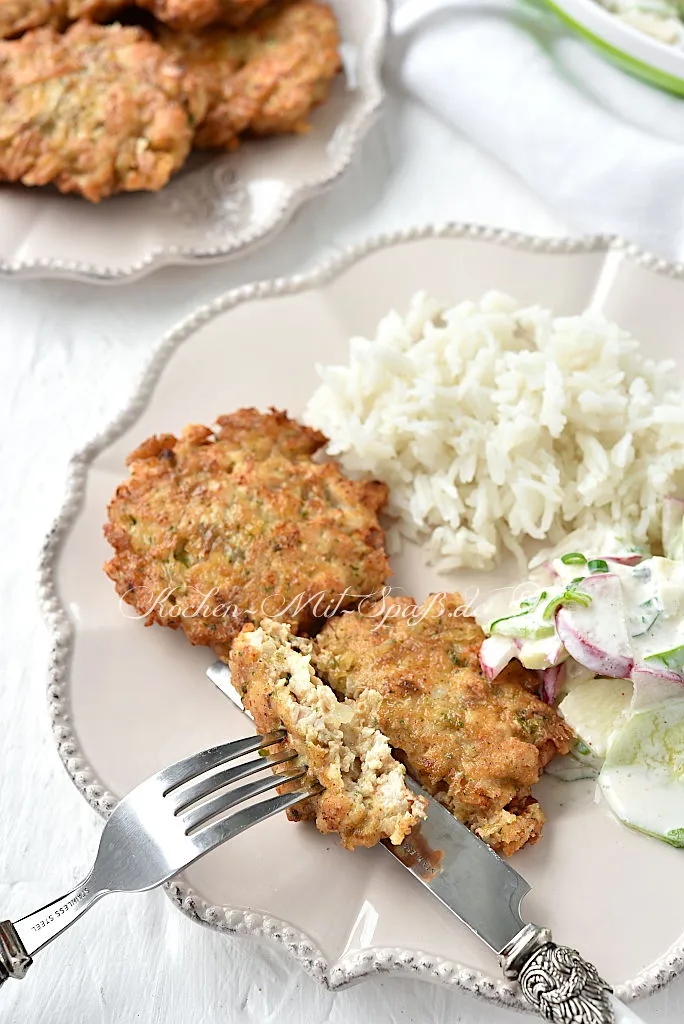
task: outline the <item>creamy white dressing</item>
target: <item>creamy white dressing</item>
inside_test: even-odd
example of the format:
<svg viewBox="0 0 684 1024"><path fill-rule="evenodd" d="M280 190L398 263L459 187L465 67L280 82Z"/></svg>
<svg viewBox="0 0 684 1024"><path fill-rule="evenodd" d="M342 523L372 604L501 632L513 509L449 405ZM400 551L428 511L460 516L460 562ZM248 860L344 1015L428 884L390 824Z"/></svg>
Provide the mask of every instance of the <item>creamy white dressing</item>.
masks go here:
<svg viewBox="0 0 684 1024"><path fill-rule="evenodd" d="M614 813L626 824L680 847L684 847L684 700L680 697L634 715L615 735L609 746L605 762L599 777L600 787Z"/></svg>
<svg viewBox="0 0 684 1024"><path fill-rule="evenodd" d="M614 639L617 627L614 608L591 595L591 589L582 583L589 577L599 575L594 566L599 563L600 571L619 580L624 614L633 661L659 671L673 673L684 678L684 563L653 555L633 566L612 558L570 562L557 558L546 564L544 573L546 580L542 586L537 572L537 594L527 599L528 603L511 608L506 615L489 624L490 633L518 641L516 655L526 667L540 669L556 665L567 659L569 653L559 641L555 624L555 610L562 605L587 607L586 619L591 612L592 637L605 637L608 644Z"/></svg>
<svg viewBox="0 0 684 1024"><path fill-rule="evenodd" d="M539 670L541 697L556 705L578 738L574 761L567 760L555 774L567 779L584 777L603 761L597 780L612 811L623 823L676 846L684 847L684 501L669 498L663 517L663 548L670 557L650 556L644 552L605 545L613 554L595 558L578 549L537 563L531 578L516 591L527 596L498 611L496 619L484 610L477 620L489 635L482 645L480 657L484 673L493 680L511 659L517 659L528 668Z"/></svg>
<svg viewBox="0 0 684 1024"><path fill-rule="evenodd" d="M657 837L666 837L671 833L684 829L684 786L681 782L654 772L643 766L604 767L599 776L600 787L613 813L627 825Z"/></svg>

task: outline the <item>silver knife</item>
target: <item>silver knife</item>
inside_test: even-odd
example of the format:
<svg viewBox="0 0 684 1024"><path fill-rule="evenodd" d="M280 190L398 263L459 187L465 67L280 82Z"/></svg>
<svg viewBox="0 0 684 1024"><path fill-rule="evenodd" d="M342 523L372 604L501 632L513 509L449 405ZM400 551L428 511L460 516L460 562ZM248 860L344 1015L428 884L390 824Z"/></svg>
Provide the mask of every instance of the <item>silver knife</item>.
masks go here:
<svg viewBox="0 0 684 1024"><path fill-rule="evenodd" d="M496 954L505 977L517 981L525 999L544 1019L562 1024L643 1024L642 1019L615 997L594 966L573 949L555 944L548 929L523 921L520 904L531 887L523 877L414 781L407 778L409 786L428 800L426 817L398 847L385 840L381 845L450 911ZM229 666L217 660L207 671L208 678L246 715L240 695L233 685Z"/></svg>

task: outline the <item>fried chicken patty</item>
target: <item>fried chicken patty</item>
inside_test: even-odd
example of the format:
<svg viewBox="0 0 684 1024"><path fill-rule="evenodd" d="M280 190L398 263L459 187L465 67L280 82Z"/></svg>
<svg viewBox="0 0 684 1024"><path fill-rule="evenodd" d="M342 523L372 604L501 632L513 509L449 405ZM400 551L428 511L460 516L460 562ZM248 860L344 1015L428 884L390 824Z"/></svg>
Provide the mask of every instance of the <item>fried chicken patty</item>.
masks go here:
<svg viewBox="0 0 684 1024"><path fill-rule="evenodd" d="M201 95L208 97L208 109L196 132L195 145L201 148L234 148L243 134L267 135L307 131L310 110L326 98L329 85L342 66L338 50L340 39L336 18L330 8L313 0L296 0L290 3L278 3L244 30L231 32L220 28L212 28L199 33L162 33L160 40L172 57L188 67L188 88L196 87Z"/></svg>
<svg viewBox="0 0 684 1024"><path fill-rule="evenodd" d="M96 21L104 21L130 5L128 0L0 0L0 39L18 37L28 30L45 26L63 27L82 18ZM139 0L138 6L147 9L160 20L179 30L195 30L216 22L228 26L241 26L260 8L266 4L268 0Z"/></svg>
<svg viewBox="0 0 684 1024"><path fill-rule="evenodd" d="M368 691L356 701L339 701L329 686L316 677L311 664L312 642L293 635L286 625L265 618L258 629L247 625L235 641L229 657L233 680L260 732L266 733L284 727L289 735L278 749L293 748L299 757L275 770L291 770L294 764L308 767L307 776L281 787L281 791L302 789L307 783L320 783L325 790L287 812L292 820L314 819L321 833L337 833L346 849L371 846L388 837L393 844L400 844L420 818L424 817L426 801L409 790L405 781L405 767L393 758L387 738L377 729L377 711L382 699L376 691Z"/></svg>
<svg viewBox="0 0 684 1024"><path fill-rule="evenodd" d="M184 161L192 144L193 123L203 117L206 103L197 87L190 96L185 92L182 67L140 28L115 26L101 27L84 22L76 24L63 35L48 27L26 33L20 40L0 42L0 181L18 181L30 186L52 183L62 192L77 192L94 202L119 191L160 190Z"/></svg>
<svg viewBox="0 0 684 1024"><path fill-rule="evenodd" d="M167 433L147 439L128 459L132 476L115 491L104 532L116 555L104 567L122 598L136 608L145 621L182 629L193 644L208 644L223 658L245 622L259 623L264 616L290 622L297 632L314 632L331 611L355 606L363 595L381 588L390 572L377 514L387 501L387 486L378 482L355 482L345 478L336 463L314 463L311 456L325 444L325 436L290 419L284 412L246 409L219 418L216 429L195 425L187 427L179 438Z"/></svg>
<svg viewBox="0 0 684 1024"><path fill-rule="evenodd" d="M217 23L225 26L236 27L244 25L252 15L266 4L269 0L142 0L141 6L146 7L162 22L178 30L195 30Z"/></svg>
<svg viewBox="0 0 684 1024"><path fill-rule="evenodd" d="M463 601L459 594L434 595L420 606L410 597L387 597L367 608L330 619L315 641L313 663L317 674L342 695L357 700L372 690L382 695L377 724L417 781L494 849L508 855L539 838L545 817L530 791L554 753L568 753L572 735L556 711L530 692L536 679L515 661L493 683L485 680L477 656L484 636L473 618L463 614Z"/></svg>
<svg viewBox="0 0 684 1024"><path fill-rule="evenodd" d="M43 26L52 25L57 26L61 24L64 18L65 0L0 0L0 39L12 38L19 35L28 30Z"/></svg>

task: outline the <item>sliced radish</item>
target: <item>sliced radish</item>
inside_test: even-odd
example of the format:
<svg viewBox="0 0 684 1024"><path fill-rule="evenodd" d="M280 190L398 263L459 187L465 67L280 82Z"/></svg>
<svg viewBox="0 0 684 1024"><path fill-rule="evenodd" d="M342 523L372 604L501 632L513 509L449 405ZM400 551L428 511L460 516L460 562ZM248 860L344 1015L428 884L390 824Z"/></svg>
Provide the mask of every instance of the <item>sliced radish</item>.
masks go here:
<svg viewBox="0 0 684 1024"><path fill-rule="evenodd" d="M542 700L551 706L555 704L561 691L565 675L565 664L563 663L544 669L541 673L541 682L540 695Z"/></svg>
<svg viewBox="0 0 684 1024"><path fill-rule="evenodd" d="M629 674L634 686L634 692L631 708L633 712L652 705L658 704L670 699L684 696L684 678L681 674L668 669L664 666L658 667L642 663L636 663Z"/></svg>
<svg viewBox="0 0 684 1024"><path fill-rule="evenodd" d="M628 677L634 664L623 604L622 588L618 576L614 574L601 573L583 580L580 591L590 596L592 600L589 606L571 603L562 606L556 611L555 622L558 635L571 657L597 674L617 678Z"/></svg>
<svg viewBox="0 0 684 1024"><path fill-rule="evenodd" d="M489 680L495 679L512 659L517 656L518 648L514 640L501 636L493 635L484 639L479 653L480 663L485 677Z"/></svg>
<svg viewBox="0 0 684 1024"><path fill-rule="evenodd" d="M627 566L635 566L644 560L645 556L642 554L631 554L622 556L612 555L603 556L607 562L615 562L615 563Z"/></svg>

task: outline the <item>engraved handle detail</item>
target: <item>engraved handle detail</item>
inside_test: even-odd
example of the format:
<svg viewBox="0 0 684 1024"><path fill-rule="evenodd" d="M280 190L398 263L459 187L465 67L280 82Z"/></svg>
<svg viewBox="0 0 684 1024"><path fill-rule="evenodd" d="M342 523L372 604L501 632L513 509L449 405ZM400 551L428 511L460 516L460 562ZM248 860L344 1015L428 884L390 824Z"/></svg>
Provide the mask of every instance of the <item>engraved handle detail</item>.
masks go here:
<svg viewBox="0 0 684 1024"><path fill-rule="evenodd" d="M528 923L508 944L501 953L501 963L506 977L518 980L523 995L544 1019L561 1024L645 1024L636 1012L618 1000L612 993L611 987L600 976L594 966L583 958L576 950L553 943L549 931Z"/></svg>
<svg viewBox="0 0 684 1024"><path fill-rule="evenodd" d="M22 980L33 961L27 952L11 921L0 921L0 986L10 977Z"/></svg>
<svg viewBox="0 0 684 1024"><path fill-rule="evenodd" d="M581 957L576 950L548 942L536 950L519 970L518 978L522 993L528 1001L547 1020L564 1024L618 1024L610 996L611 988L599 975L595 967Z"/></svg>

